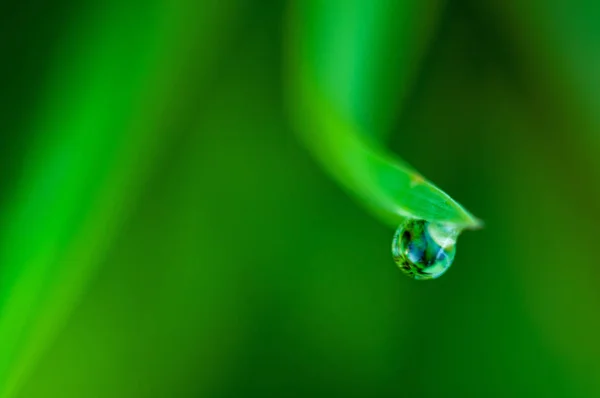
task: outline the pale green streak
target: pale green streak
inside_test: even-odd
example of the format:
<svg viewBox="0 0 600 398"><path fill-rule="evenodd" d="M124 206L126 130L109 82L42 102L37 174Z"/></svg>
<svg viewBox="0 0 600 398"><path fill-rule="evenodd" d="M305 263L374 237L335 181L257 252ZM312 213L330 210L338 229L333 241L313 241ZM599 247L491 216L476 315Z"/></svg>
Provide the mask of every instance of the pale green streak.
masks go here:
<svg viewBox="0 0 600 398"><path fill-rule="evenodd" d="M9 207L9 219L3 230L0 253L2 257L0 339L0 397L10 397L15 393L41 353L75 304L89 275L98 264L128 200L135 189L134 181L145 165L130 164L131 148L141 134L128 124L136 123L128 117L138 103L133 96L148 75L147 62L156 50L157 43L155 33L159 27L155 16L132 13L114 4L101 18L100 27L94 23L84 31L82 40L66 50L64 56L67 64L50 89L49 108L36 123L35 132L40 144L31 150L21 184ZM152 156L148 146L138 148L142 157ZM83 54L74 54L82 44L89 47ZM77 62L71 64L69 57L74 55ZM116 172L124 167L125 173Z"/></svg>
<svg viewBox="0 0 600 398"><path fill-rule="evenodd" d="M230 7L206 7L210 11L198 18L198 7L194 2L174 1L168 3L148 2L137 8L130 3L114 2L105 5L101 12L84 18L73 29L72 39L59 56L44 108L32 125L37 142L30 150L20 181L6 208L7 218L0 237L0 384L0 397L8 398L16 395L46 348L53 340L85 289L86 283L103 258L115 233L130 209L153 162L168 136L164 128L164 117L175 104L183 77L174 72L182 71L182 54L205 43L206 51L215 43L211 31L221 23L219 14Z"/></svg>

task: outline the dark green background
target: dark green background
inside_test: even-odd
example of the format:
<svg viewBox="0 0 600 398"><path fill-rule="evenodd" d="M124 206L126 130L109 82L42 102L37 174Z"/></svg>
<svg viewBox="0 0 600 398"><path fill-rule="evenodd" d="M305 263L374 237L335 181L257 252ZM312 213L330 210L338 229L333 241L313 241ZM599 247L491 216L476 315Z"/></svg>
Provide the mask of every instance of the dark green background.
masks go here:
<svg viewBox="0 0 600 398"><path fill-rule="evenodd" d="M393 230L376 220L324 173L295 135L289 112L295 105L289 98L289 24L295 13L290 1L53 1L2 2L0 17L1 74L0 194L0 397L401 397L600 397L600 111L600 8L594 1L432 1L428 11L416 8L399 20L430 21L432 31L409 31L408 43L422 43L424 50L408 60L414 66L402 81L391 80L381 98L401 90L391 126L390 145L397 153L485 222L485 229L461 235L454 266L438 281L418 282L406 278L392 262L390 248ZM336 2L339 11L361 6L358 1ZM402 54L404 47L389 43L385 53ZM296 2L318 14L318 2ZM408 0L373 2L380 8Z"/></svg>

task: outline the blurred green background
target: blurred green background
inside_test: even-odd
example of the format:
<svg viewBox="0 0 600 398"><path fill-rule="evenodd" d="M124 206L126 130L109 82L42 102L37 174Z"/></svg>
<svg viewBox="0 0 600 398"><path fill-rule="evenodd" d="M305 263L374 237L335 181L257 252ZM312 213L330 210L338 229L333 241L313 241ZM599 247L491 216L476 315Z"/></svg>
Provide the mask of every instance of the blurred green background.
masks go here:
<svg viewBox="0 0 600 398"><path fill-rule="evenodd" d="M597 248L600 193L600 6L596 1L358 0L257 1L179 0L119 1L27 0L1 3L0 178L0 398L75 397L529 397L600 397L600 259ZM301 83L297 63L315 66L318 82L333 104L376 140L385 140L389 147L485 222L485 229L461 235L454 265L441 279L420 283L404 276L390 258L393 229L377 220L325 173L297 133L305 117L291 89ZM300 51L296 42L307 42L312 51Z"/></svg>

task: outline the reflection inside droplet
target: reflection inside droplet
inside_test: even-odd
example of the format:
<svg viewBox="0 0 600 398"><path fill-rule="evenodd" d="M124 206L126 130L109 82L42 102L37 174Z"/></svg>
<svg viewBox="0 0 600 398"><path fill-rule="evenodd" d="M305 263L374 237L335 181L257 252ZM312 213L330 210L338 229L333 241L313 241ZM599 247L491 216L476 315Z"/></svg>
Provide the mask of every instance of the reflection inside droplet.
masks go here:
<svg viewBox="0 0 600 398"><path fill-rule="evenodd" d="M392 244L392 251L393 259L404 273L417 280L433 279L442 275L450 266L454 260L456 239L461 231L449 225L433 223L418 219L407 219L397 228Z"/></svg>

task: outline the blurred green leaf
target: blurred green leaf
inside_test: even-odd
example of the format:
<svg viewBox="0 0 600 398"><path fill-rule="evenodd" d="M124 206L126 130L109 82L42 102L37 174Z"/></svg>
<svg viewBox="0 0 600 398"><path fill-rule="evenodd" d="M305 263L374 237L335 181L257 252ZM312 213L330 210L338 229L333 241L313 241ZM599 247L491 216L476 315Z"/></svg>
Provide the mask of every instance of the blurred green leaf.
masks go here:
<svg viewBox="0 0 600 398"><path fill-rule="evenodd" d="M369 2L353 1L349 2L315 0L299 3L293 10L290 63L293 110L302 137L325 169L387 223L396 225L405 217L425 219L434 222L454 224L457 228L475 228L481 223L465 209L400 159L387 152L382 142L383 131L393 117L395 108L409 84L411 73L410 65L416 64L429 30L437 1L424 2L419 5L406 1L384 0ZM403 56L390 56L390 49ZM390 83L396 81L401 89Z"/></svg>
<svg viewBox="0 0 600 398"><path fill-rule="evenodd" d="M91 276L103 258L121 224L125 220L145 181L146 177L169 138L166 126L177 113L175 109L182 99L184 73L190 52L199 48L212 54L221 29L227 28L234 7L221 7L215 2L204 3L200 13L195 2L147 2L141 7L116 1L109 2L81 16L72 28L72 34L57 54L44 105L36 115L32 126L38 141L30 149L19 184L7 201L7 216L0 239L0 397L7 398L17 394L40 357L58 333L84 291ZM212 55L202 60L201 67L194 69L197 79L212 62Z"/></svg>

